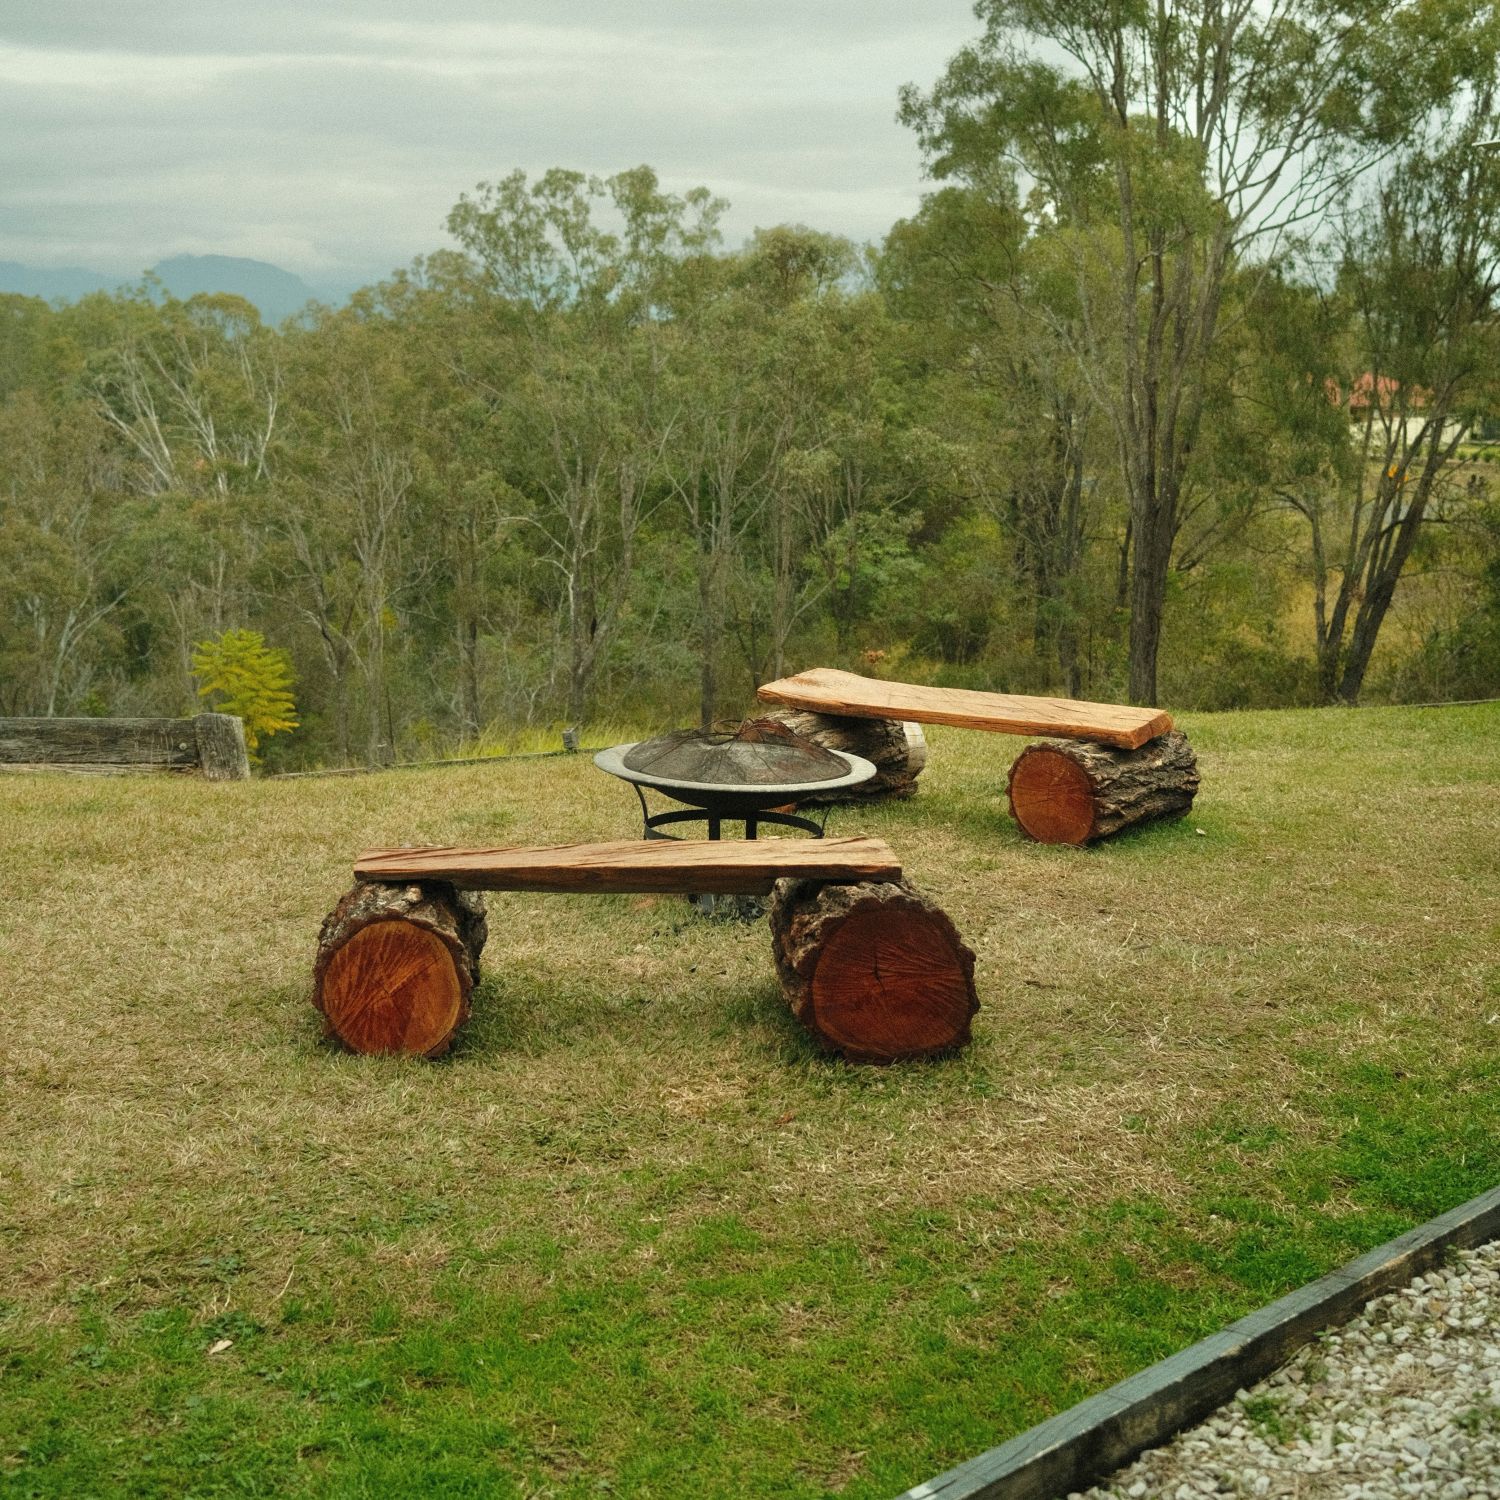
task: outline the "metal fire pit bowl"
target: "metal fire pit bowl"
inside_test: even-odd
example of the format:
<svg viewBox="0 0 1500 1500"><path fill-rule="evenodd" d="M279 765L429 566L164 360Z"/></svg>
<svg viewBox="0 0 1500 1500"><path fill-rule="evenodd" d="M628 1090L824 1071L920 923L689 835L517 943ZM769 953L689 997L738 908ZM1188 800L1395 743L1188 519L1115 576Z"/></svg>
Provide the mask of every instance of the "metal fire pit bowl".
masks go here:
<svg viewBox="0 0 1500 1500"><path fill-rule="evenodd" d="M707 838L720 839L723 820L744 822L745 838L754 839L761 824L789 826L821 837L823 827L809 818L776 810L806 794L861 784L878 774L871 761L813 744L772 721L751 721L730 733L681 731L652 740L617 745L594 755L597 767L632 784L641 803L645 837L670 838L664 827L688 823L707 823ZM648 787L697 810L651 813L644 793ZM697 779L672 772L673 763L691 765L697 776L722 773L724 780ZM805 767L794 779L771 779L798 765Z"/></svg>

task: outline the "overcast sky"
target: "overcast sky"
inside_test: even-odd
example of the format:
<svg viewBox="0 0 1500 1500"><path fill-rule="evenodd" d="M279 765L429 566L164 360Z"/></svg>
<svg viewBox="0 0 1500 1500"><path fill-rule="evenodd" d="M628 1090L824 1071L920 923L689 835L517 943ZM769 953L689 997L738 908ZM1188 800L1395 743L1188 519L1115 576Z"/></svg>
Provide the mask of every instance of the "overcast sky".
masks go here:
<svg viewBox="0 0 1500 1500"><path fill-rule="evenodd" d="M701 182L731 201L725 239L735 245L756 226L791 221L870 239L913 210L924 187L915 139L893 120L901 83L931 84L948 58L979 29L966 0L406 0L3 0L0 20L0 259L132 274L173 253L243 255L272 261L319 283L364 281L447 242L441 223L460 192L519 167L534 173L556 164L604 174L646 162L676 191Z"/></svg>

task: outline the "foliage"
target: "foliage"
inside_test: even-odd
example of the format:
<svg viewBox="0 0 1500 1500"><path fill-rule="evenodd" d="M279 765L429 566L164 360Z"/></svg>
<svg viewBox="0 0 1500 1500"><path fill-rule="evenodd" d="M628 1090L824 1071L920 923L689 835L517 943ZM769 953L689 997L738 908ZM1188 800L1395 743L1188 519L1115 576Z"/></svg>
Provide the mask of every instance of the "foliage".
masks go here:
<svg viewBox="0 0 1500 1500"><path fill-rule="evenodd" d="M673 193L644 165L603 179L561 169L504 175L463 195L447 220L453 242L333 310L272 330L234 297L171 298L148 286L63 307L0 297L0 713L174 713L193 691L195 645L241 627L279 642L296 675L302 732L275 747L283 764L372 763L548 733L552 725L643 716L658 727L749 710L758 682L818 663L983 686L1112 699L1163 692L1177 709L1476 689L1490 674L1483 548L1469 542L1498 472L1473 442L1500 421L1500 357L1493 316L1500 158L1473 148L1489 135L1490 9L1407 0L1386 13L1310 0L1223 9L1181 0L1150 8L985 0L982 35L904 107L942 181L876 248L798 225L775 225L726 250L718 233L724 204L703 187ZM1400 396L1351 423L1348 396L1364 382ZM1203 69L1224 69L1232 99L1195 88Z"/></svg>
<svg viewBox="0 0 1500 1500"><path fill-rule="evenodd" d="M223 632L217 639L198 643L192 657L193 672L198 680L198 696L211 700L214 711L236 715L244 721L246 746L255 760L262 739L298 728L294 698L290 690L294 681L291 663L284 650L268 647L259 631L234 629Z"/></svg>
<svg viewBox="0 0 1500 1500"><path fill-rule="evenodd" d="M1458 25L1449 8L1413 0L1377 15L1344 0L1273 0L1259 6L1164 0L1156 5L1104 5L1095 0L978 0L982 36L956 56L929 93L906 89L901 114L919 134L933 173L991 199L1023 175L1032 185L1024 208L1027 233L1058 251L1051 258L1063 298L1039 290L1018 253L992 282L1075 357L1068 386L1083 386L1115 439L1129 512L1130 690L1136 701L1155 702L1161 631L1174 555L1187 517L1219 391L1215 365L1233 321L1229 295L1238 272L1281 254L1286 240L1335 211L1359 176L1400 138L1469 89L1488 101L1498 18L1484 5ZM1393 35L1420 42L1416 60L1390 46Z"/></svg>

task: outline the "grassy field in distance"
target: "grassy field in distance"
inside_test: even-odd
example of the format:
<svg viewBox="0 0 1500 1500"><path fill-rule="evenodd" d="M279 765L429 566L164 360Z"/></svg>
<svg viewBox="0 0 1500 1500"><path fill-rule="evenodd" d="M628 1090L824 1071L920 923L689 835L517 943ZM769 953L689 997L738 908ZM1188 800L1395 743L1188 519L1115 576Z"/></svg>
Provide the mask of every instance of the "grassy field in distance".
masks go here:
<svg viewBox="0 0 1500 1500"><path fill-rule="evenodd" d="M680 898L492 896L484 979L460 1044L440 1063L350 1058L323 1044L307 992L316 930L363 845L544 843L637 836L635 797L580 757L343 778L217 785L155 777L0 776L0 1011L0 1495L888 1496L994 1443L1500 1179L1500 707L1188 716L1204 786L1191 817L1086 852L1025 844L1004 811L1004 773L1022 741L937 728L919 796L904 805L834 812L829 831L884 836L977 952L981 1009L966 1053L919 1066L853 1067L814 1053L780 1002L764 928L701 921Z"/></svg>

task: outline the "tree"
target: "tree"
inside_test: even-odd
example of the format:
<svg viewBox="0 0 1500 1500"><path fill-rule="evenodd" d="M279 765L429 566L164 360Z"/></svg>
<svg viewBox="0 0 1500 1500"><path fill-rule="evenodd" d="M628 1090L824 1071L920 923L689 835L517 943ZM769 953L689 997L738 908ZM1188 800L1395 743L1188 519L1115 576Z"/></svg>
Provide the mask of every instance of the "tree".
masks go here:
<svg viewBox="0 0 1500 1500"><path fill-rule="evenodd" d="M247 751L258 762L257 751L262 739L299 727L291 688L295 679L286 652L266 646L263 634L249 629L226 630L216 639L197 643L192 660L199 696L211 700L214 711L235 715L243 721Z"/></svg>
<svg viewBox="0 0 1500 1500"><path fill-rule="evenodd" d="M1487 95L1450 139L1406 153L1346 231L1343 277L1354 311L1360 372L1346 383L1348 402L1363 388L1364 405L1355 422L1356 463L1343 544L1334 552L1316 524L1312 528L1315 565L1321 577L1332 563L1340 572L1331 608L1318 614L1320 684L1326 697L1358 701L1382 626L1423 528L1445 508L1466 503L1467 491L1458 480L1460 446L1500 392L1500 332L1495 323L1500 277L1500 163L1474 144L1496 131Z"/></svg>
<svg viewBox="0 0 1500 1500"><path fill-rule="evenodd" d="M700 187L680 197L662 192L654 173L644 166L603 180L554 168L530 186L521 172L462 197L447 221L474 268L463 285L476 319L470 343L460 354L464 379L490 406L491 421L512 487L531 502L527 521L541 540L541 558L554 576L565 658L567 715L576 722L587 717L593 682L630 594L638 536L660 495L664 452L676 415L660 401L660 358L653 333L679 261L712 250L723 205ZM594 214L607 203L622 224L619 233L602 229Z"/></svg>
<svg viewBox="0 0 1500 1500"><path fill-rule="evenodd" d="M984 35L957 55L930 94L905 90L901 116L918 131L934 175L980 185L1018 169L1036 184L1027 207L1034 230L1064 230L1076 273L1080 317L1056 332L1073 340L1094 401L1113 433L1131 511L1129 690L1136 701L1155 703L1163 607L1182 504L1209 396L1210 355L1220 334L1226 280L1253 246L1266 261L1292 229L1322 215L1423 102L1450 92L1491 17L1487 10L1460 23L1438 0L1412 0L1376 10L1354 0L978 0ZM1105 300L1094 295L1101 278L1112 288Z"/></svg>
<svg viewBox="0 0 1500 1500"><path fill-rule="evenodd" d="M1474 144L1497 130L1487 87L1444 110L1341 215L1322 249L1332 249L1337 269L1332 284L1319 285L1315 258L1300 282L1269 281L1253 314L1261 357L1255 372L1258 400L1270 419L1264 442L1270 488L1307 526L1307 563L1312 583L1319 698L1326 702L1358 701L1385 620L1425 529L1436 519L1457 520L1472 503L1461 450L1476 421L1500 399L1500 329L1495 324L1500 282L1500 161Z"/></svg>
<svg viewBox="0 0 1500 1500"><path fill-rule="evenodd" d="M679 264L670 283L670 337L663 340L674 429L668 469L675 502L692 548L696 585L700 723L709 729L719 713L721 658L732 615L738 615L742 644L754 658L764 575L746 555L755 539L770 536L772 588L769 610L776 676L793 614L791 578L803 550L797 526L789 523L795 489L786 466L794 432L812 429L822 393L813 390L827 366L825 339L805 337L853 260L852 246L836 237L792 225L757 232L744 252L725 261L696 260Z"/></svg>
<svg viewBox="0 0 1500 1500"><path fill-rule="evenodd" d="M158 308L151 304L146 289L134 301L128 334L99 360L90 382L99 410L139 460L136 482L145 494L207 487L223 497L236 487L268 479L281 404L281 373L274 334L263 328L254 306L230 294L201 294L181 303L171 298Z"/></svg>
<svg viewBox="0 0 1500 1500"><path fill-rule="evenodd" d="M416 444L408 422L417 399L395 329L378 320L366 320L358 308L331 316L298 339L298 358L290 373L298 418L272 508L276 541L264 565L276 582L278 595L315 630L333 691L336 741L341 758L349 758L353 740L352 718L358 695L364 701L364 757L371 766L390 762L397 737L390 692L388 644L399 623L398 609L415 589L425 561L414 556Z"/></svg>
<svg viewBox="0 0 1500 1500"><path fill-rule="evenodd" d="M79 708L99 681L105 654L101 639L117 620L130 589L121 562L121 536L114 526L109 499L119 474L102 425L89 407L73 402L51 406L25 389L0 406L0 695L0 703L11 712L51 715Z"/></svg>
<svg viewBox="0 0 1500 1500"><path fill-rule="evenodd" d="M171 552L170 586L156 585L163 569L148 569L136 602L154 620L164 620L172 638L178 681L174 697L190 690L192 643L246 616L251 606L248 586L258 540L243 502L250 495L264 493L272 480L282 423L283 344L248 302L227 293L157 301L159 289L148 283L128 296L87 299L72 311L77 334L96 345L87 352L81 380L120 448L123 484L144 502L134 512L160 558Z"/></svg>
<svg viewBox="0 0 1500 1500"><path fill-rule="evenodd" d="M968 502L997 517L1012 545L1015 586L1029 598L1032 649L1044 680L1060 679L1067 694L1078 696L1082 683L1081 633L1087 610L1084 586L1085 555L1100 513L1099 443L1085 375L1076 365L1078 299L1060 236L1028 236L1013 180L1004 174L983 188L947 188L927 197L918 216L894 226L879 271L895 309L914 326L924 355L934 423L958 446L956 481Z"/></svg>

